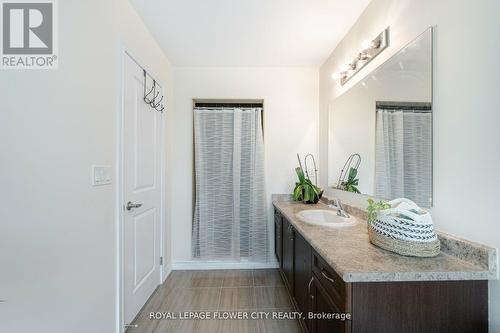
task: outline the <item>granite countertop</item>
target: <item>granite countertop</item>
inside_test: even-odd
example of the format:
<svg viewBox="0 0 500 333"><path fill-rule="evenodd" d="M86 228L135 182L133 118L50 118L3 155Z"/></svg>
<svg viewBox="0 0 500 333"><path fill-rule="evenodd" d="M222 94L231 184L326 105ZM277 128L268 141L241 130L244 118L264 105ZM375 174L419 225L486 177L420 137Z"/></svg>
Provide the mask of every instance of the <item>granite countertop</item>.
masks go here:
<svg viewBox="0 0 500 333"><path fill-rule="evenodd" d="M430 258L420 258L403 256L384 250L373 245L369 241L366 222L358 213L358 223L353 227L334 228L315 226L304 223L295 216L298 212L307 209L329 209L326 204L307 205L299 202L290 201L290 195L273 195L273 205L292 223L294 227L346 282L397 281L425 281L448 280L485 280L497 278L497 253L496 249L438 232L442 245L442 251L438 256Z"/></svg>

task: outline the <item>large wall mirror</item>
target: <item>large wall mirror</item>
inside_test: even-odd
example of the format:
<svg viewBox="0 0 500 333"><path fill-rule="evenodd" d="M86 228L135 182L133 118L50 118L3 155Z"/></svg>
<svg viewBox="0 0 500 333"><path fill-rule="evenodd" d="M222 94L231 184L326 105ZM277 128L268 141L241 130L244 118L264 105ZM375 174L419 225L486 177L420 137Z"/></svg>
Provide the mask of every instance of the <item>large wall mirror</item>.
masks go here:
<svg viewBox="0 0 500 333"><path fill-rule="evenodd" d="M432 203L432 123L433 116L432 103L432 30L430 28L423 33L346 92L336 98L329 107L329 127L328 186L339 189L373 196L384 199L391 199L403 197L413 200L422 207L430 207Z"/></svg>

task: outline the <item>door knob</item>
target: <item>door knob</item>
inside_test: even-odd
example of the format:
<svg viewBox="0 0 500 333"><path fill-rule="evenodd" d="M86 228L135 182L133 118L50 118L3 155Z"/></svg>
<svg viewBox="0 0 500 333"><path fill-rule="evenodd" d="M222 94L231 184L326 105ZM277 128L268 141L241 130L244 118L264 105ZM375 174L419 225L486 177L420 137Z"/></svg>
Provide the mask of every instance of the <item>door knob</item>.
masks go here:
<svg viewBox="0 0 500 333"><path fill-rule="evenodd" d="M135 204L129 201L126 206L127 211L129 211L134 208L138 208L142 206L143 205L139 203Z"/></svg>

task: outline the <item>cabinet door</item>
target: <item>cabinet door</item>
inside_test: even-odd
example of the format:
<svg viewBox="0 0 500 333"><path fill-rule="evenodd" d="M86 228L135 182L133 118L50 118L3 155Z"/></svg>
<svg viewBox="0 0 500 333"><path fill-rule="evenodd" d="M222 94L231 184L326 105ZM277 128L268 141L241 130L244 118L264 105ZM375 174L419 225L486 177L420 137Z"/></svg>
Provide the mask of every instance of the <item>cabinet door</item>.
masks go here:
<svg viewBox="0 0 500 333"><path fill-rule="evenodd" d="M318 279L320 283L325 290L339 309L343 311L347 311L348 309L347 291L348 287L346 283L343 280L327 263L316 251L312 250L312 271Z"/></svg>
<svg viewBox="0 0 500 333"><path fill-rule="evenodd" d="M282 266L283 274L285 278L285 282L291 295L293 296L294 276L294 231L293 227L287 219L283 217L282 230Z"/></svg>
<svg viewBox="0 0 500 333"><path fill-rule="evenodd" d="M279 211L275 210L274 220L275 230L274 228L275 234L275 255L280 267L282 267L282 217Z"/></svg>
<svg viewBox="0 0 500 333"><path fill-rule="evenodd" d="M311 286L311 296L312 312L317 315L321 314L325 314L342 313L335 305L325 290L321 285L316 277L313 275ZM346 332L346 322L344 321L332 319L312 319L311 324L312 329L310 333L342 333Z"/></svg>
<svg viewBox="0 0 500 333"><path fill-rule="evenodd" d="M312 258L311 248L308 242L304 239L300 233L296 232L295 233L294 262L294 299L299 310L305 314L306 318L303 323L310 332L311 329L310 322L307 318L307 314L311 308L310 299L311 301L310 292L310 286L309 284L311 280L312 274L311 270Z"/></svg>

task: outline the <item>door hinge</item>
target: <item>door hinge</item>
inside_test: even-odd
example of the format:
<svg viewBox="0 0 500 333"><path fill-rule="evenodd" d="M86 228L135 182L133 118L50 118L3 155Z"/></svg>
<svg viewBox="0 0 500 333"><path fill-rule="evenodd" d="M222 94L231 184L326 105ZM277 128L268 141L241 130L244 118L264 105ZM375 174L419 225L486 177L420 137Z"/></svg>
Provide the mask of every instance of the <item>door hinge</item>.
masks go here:
<svg viewBox="0 0 500 333"><path fill-rule="evenodd" d="M161 256L160 259L160 266L163 266L163 256Z"/></svg>

